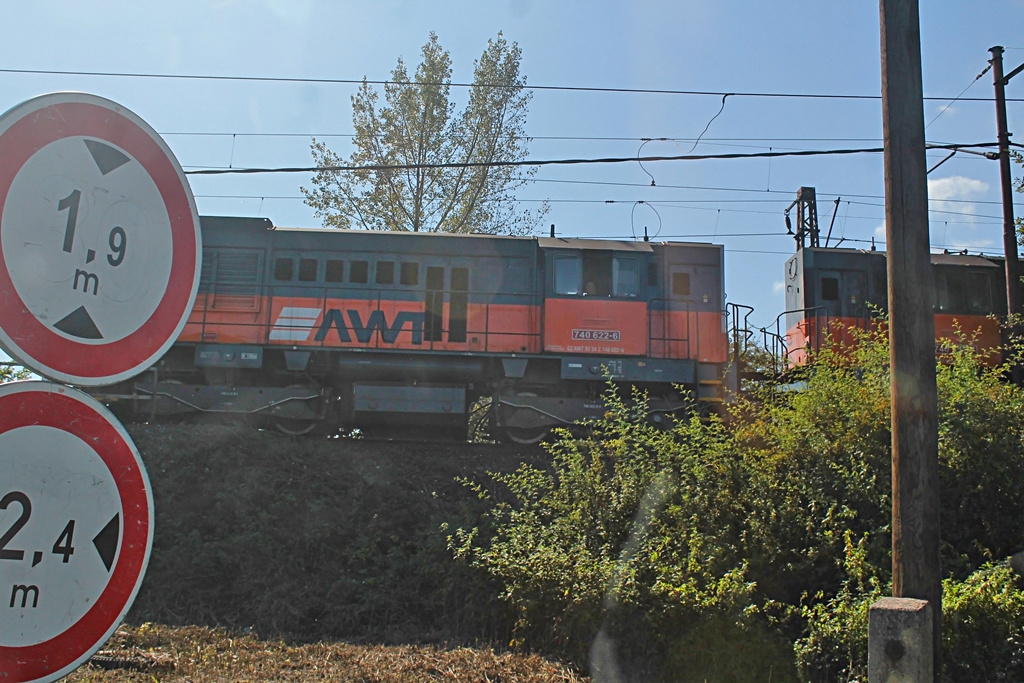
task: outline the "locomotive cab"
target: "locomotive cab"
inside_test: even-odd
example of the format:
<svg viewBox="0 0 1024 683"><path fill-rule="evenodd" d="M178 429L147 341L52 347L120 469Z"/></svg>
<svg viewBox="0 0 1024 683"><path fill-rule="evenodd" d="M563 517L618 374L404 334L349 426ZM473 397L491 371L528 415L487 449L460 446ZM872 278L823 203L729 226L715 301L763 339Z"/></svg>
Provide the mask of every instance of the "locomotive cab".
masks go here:
<svg viewBox="0 0 1024 683"><path fill-rule="evenodd" d="M794 366L804 365L811 355L830 342L836 350L853 342L851 329L866 330L877 324L887 311L887 266L884 252L831 248L803 247L786 262L786 323L785 344L787 365ZM931 292L936 340L936 352L940 354L954 344L969 342L993 364L1000 360L1001 330L996 316L1006 316L1004 268L1001 259L961 254L931 254L931 282L923 284Z"/></svg>

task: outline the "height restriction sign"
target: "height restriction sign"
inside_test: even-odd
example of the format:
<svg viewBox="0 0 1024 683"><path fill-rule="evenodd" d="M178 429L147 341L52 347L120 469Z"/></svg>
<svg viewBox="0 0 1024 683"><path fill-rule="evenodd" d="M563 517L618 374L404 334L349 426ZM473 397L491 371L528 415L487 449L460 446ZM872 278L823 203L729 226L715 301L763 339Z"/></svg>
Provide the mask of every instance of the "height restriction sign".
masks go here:
<svg viewBox="0 0 1024 683"><path fill-rule="evenodd" d="M13 683L54 681L82 664L109 638L127 612L141 584L150 555L153 529L153 504L149 480L139 454L124 428L98 402L74 388L33 380L0 385L0 682Z"/></svg>
<svg viewBox="0 0 1024 683"><path fill-rule="evenodd" d="M86 386L107 385L132 377L156 362L169 348L185 324L196 295L200 271L201 245L199 222L193 195L178 162L160 136L132 112L106 99L82 93L56 93L33 98L0 115L0 346L18 361L50 379Z"/></svg>

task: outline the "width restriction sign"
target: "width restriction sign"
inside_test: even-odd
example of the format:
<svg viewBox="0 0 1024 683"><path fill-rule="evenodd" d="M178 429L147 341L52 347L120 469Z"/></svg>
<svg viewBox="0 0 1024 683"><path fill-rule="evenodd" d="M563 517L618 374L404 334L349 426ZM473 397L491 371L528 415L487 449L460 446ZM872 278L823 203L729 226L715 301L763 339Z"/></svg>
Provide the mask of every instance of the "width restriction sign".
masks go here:
<svg viewBox="0 0 1024 683"><path fill-rule="evenodd" d="M199 222L192 192L178 163L161 137L132 112L106 99L82 93L56 93L33 98L0 115L0 346L18 361L50 379L86 386L111 384L134 376L158 360L178 336L194 303L200 274L201 244Z"/></svg>
<svg viewBox="0 0 1024 683"><path fill-rule="evenodd" d="M78 667L108 639L126 614L141 584L150 555L153 527L153 507L150 483L138 452L123 427L94 399L77 390L47 382L33 381L0 385L0 682L54 681Z"/></svg>

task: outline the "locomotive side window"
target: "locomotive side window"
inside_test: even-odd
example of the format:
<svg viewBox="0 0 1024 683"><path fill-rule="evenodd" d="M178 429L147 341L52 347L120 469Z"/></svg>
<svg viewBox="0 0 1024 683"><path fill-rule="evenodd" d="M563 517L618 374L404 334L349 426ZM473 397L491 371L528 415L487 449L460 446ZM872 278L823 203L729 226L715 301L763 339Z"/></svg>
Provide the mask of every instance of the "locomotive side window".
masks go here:
<svg viewBox="0 0 1024 683"><path fill-rule="evenodd" d="M315 282L317 279L318 261L315 259L300 258L299 263L298 280L304 282Z"/></svg>
<svg viewBox="0 0 1024 683"><path fill-rule="evenodd" d="M612 258L609 252L597 251L584 251L583 270L584 293L588 295L609 296L613 293L612 278Z"/></svg>
<svg viewBox="0 0 1024 683"><path fill-rule="evenodd" d="M574 256L556 256L554 260L554 290L556 294L562 294L575 295L580 293L580 289L582 273L580 258Z"/></svg>
<svg viewBox="0 0 1024 683"><path fill-rule="evenodd" d="M612 263L612 288L614 296L635 297L639 294L639 261L635 258L615 257Z"/></svg>
<svg viewBox="0 0 1024 683"><path fill-rule="evenodd" d="M294 260L290 258L280 257L275 260L274 269L274 279L277 281L292 281L294 274Z"/></svg>
<svg viewBox="0 0 1024 683"><path fill-rule="evenodd" d="M673 296L680 296L685 297L691 295L691 277L690 273L682 272L674 272L672 275L672 292Z"/></svg>
<svg viewBox="0 0 1024 683"><path fill-rule="evenodd" d="M419 277L419 264L415 262L402 262L400 266L400 284L413 286L418 285Z"/></svg>
<svg viewBox="0 0 1024 683"><path fill-rule="evenodd" d="M469 269L462 267L452 267L450 272L451 288L449 307L449 325L448 342L465 342L467 334L467 324L469 277Z"/></svg>
<svg viewBox="0 0 1024 683"><path fill-rule="evenodd" d="M339 283L344 281L344 261L337 259L327 259L325 265L325 281L329 283Z"/></svg>
<svg viewBox="0 0 1024 683"><path fill-rule="evenodd" d="M391 261L378 261L376 267L375 284L394 284L395 262Z"/></svg>
<svg viewBox="0 0 1024 683"><path fill-rule="evenodd" d="M946 269L937 269L934 274L935 290L934 294L935 300L934 310L945 312L960 312L965 310L964 289L964 274L956 270Z"/></svg>
<svg viewBox="0 0 1024 683"><path fill-rule="evenodd" d="M830 277L823 277L821 280L821 297L823 301L838 301L840 297L839 292L839 282L838 278Z"/></svg>
<svg viewBox="0 0 1024 683"><path fill-rule="evenodd" d="M364 260L354 260L350 262L349 283L362 283L364 284L368 282L368 262Z"/></svg>
<svg viewBox="0 0 1024 683"><path fill-rule="evenodd" d="M445 268L433 266L427 268L426 279L426 294L424 328L424 338L428 341L441 341L443 332L442 315L444 307Z"/></svg>
<svg viewBox="0 0 1024 683"><path fill-rule="evenodd" d="M987 273L981 272L970 272L967 276L967 282L966 295L968 312L973 313L986 313L991 312L993 308L990 285L990 279Z"/></svg>

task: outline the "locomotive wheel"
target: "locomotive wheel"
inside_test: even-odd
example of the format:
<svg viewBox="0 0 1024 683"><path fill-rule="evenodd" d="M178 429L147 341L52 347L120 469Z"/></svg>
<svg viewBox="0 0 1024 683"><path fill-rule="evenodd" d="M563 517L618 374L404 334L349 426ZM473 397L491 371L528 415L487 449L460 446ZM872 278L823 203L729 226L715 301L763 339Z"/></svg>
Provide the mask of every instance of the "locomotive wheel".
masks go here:
<svg viewBox="0 0 1024 683"><path fill-rule="evenodd" d="M521 445L534 445L544 440L551 432L550 426L543 426L519 427L511 427L507 426L503 428L503 433L508 440ZM533 392L520 392L515 395L521 397L535 397L538 395ZM533 416L537 415L533 411L525 408L520 410L527 411L527 414Z"/></svg>
<svg viewBox="0 0 1024 683"><path fill-rule="evenodd" d="M330 428L335 424L330 403L325 406L322 402L326 399L310 399L310 402L303 402L312 407L319 408L315 413L320 413L321 417L312 418L306 417L299 418L280 415L273 415L269 417L270 423L275 430L290 436L303 436L311 434L319 429L325 434L329 433ZM307 388L303 385L295 384L288 387L300 389Z"/></svg>
<svg viewBox="0 0 1024 683"><path fill-rule="evenodd" d="M534 445L544 440L552 431L548 428L532 428L534 429L507 427L503 429L505 436L512 442L522 445Z"/></svg>
<svg viewBox="0 0 1024 683"><path fill-rule="evenodd" d="M274 417L272 420L273 427L280 432L290 436L304 436L313 432L320 424L320 420L304 420Z"/></svg>

